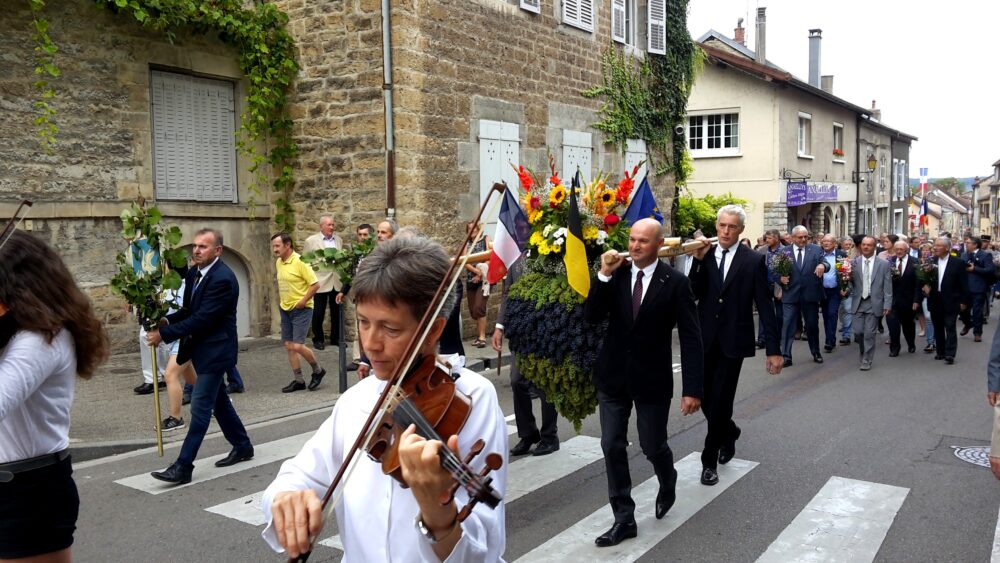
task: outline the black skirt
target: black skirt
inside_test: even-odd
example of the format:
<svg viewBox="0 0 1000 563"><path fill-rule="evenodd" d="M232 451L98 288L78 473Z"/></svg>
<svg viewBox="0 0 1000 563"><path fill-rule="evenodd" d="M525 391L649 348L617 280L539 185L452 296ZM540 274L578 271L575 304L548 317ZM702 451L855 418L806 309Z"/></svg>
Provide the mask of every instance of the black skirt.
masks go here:
<svg viewBox="0 0 1000 563"><path fill-rule="evenodd" d="M72 475L71 458L67 458L57 464L16 474L10 482L0 483L0 536L0 559L14 559L35 556L62 550L71 546L79 509L79 495Z"/></svg>

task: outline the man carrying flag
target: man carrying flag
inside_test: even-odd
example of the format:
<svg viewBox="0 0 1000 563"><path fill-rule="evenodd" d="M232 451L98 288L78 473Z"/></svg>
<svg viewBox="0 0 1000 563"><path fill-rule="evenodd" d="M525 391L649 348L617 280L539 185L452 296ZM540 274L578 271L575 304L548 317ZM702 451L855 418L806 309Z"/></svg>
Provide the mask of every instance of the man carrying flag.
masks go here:
<svg viewBox="0 0 1000 563"><path fill-rule="evenodd" d="M524 260L520 260L528 239L529 228L527 218L509 187L504 193L495 233L494 242L487 279L490 284L495 284L505 276L502 298L491 343L494 350L498 352L502 350L503 336L507 305L508 288L523 274ZM515 357L510 364L510 378L513 395L513 405L519 442L510 450L511 455L523 455L528 453L537 456L553 453L560 448L557 430L557 412L553 404L547 401L544 394L520 373ZM532 392L540 398L542 425L539 431L532 409Z"/></svg>

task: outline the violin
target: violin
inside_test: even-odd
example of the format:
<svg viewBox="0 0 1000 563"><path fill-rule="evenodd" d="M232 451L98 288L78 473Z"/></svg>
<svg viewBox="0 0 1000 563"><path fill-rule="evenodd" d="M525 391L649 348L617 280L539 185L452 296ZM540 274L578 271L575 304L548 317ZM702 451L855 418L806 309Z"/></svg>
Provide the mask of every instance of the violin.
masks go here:
<svg viewBox="0 0 1000 563"><path fill-rule="evenodd" d="M445 442L445 438L458 433L468 418L472 408L471 399L457 390L449 372L438 367L433 356L418 358L419 352L430 332L432 321L438 317L447 297L468 259L467 249L477 233L468 231L454 255L449 268L405 349L403 360L396 367L335 476L321 500L324 513L324 522L328 520L342 493L331 503L335 492L354 466L355 455L364 446L370 458L381 463L383 471L405 485L399 462L398 446L401 433L412 424L425 439ZM462 460L446 446L439 449L442 466L456 481L442 495L441 504L449 504L460 487L467 491L471 501L459 510L458 521L464 521L479 501L494 509L503 498L490 486L488 473L502 467L502 456L492 452L485 457L485 467L477 474L468 465L483 450L485 442L480 438ZM494 193L502 195L507 188L506 183L494 183L475 219L478 224ZM311 554L311 549L295 558L288 558L289 563L304 563Z"/></svg>

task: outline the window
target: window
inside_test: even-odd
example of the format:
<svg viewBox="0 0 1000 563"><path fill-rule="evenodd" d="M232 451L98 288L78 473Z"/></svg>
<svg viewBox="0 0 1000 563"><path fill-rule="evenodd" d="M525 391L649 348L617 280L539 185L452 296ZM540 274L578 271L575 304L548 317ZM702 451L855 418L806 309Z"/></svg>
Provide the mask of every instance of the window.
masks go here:
<svg viewBox="0 0 1000 563"><path fill-rule="evenodd" d="M647 52L654 54L665 54L666 32L666 0L648 0L647 7Z"/></svg>
<svg viewBox="0 0 1000 563"><path fill-rule="evenodd" d="M590 32L594 32L594 4L595 0L562 0L563 14L563 23Z"/></svg>
<svg viewBox="0 0 1000 563"><path fill-rule="evenodd" d="M612 16L612 37L615 42L621 43L632 47L636 47L636 14L635 10L636 4L636 0L611 0Z"/></svg>
<svg viewBox="0 0 1000 563"><path fill-rule="evenodd" d="M886 190L886 178L887 160L885 155L881 155L879 162L878 170L879 178L879 185L880 193L884 194Z"/></svg>
<svg viewBox="0 0 1000 563"><path fill-rule="evenodd" d="M521 9L531 12L536 13L540 13L540 0L520 0L520 5Z"/></svg>
<svg viewBox="0 0 1000 563"><path fill-rule="evenodd" d="M843 141L844 135L843 136L844 128L843 124L835 122L833 124L833 150L832 152L834 161L843 163L845 157Z"/></svg>
<svg viewBox="0 0 1000 563"><path fill-rule="evenodd" d="M981 219L990 219L990 204L987 202L980 204L980 215Z"/></svg>
<svg viewBox="0 0 1000 563"><path fill-rule="evenodd" d="M631 174L632 169L640 162L648 159L646 145L645 141L641 139L629 139L626 141L625 162L625 169ZM647 165L644 163L637 172L635 177L637 182L647 174Z"/></svg>
<svg viewBox="0 0 1000 563"><path fill-rule="evenodd" d="M237 202L237 174L236 167L234 86L231 82L203 78L169 72L151 71L151 103L154 186L157 199L173 200Z"/></svg>
<svg viewBox="0 0 1000 563"><path fill-rule="evenodd" d="M811 114L799 112L798 117L798 155L811 158Z"/></svg>
<svg viewBox="0 0 1000 563"><path fill-rule="evenodd" d="M576 171L580 170L583 182L589 181L592 177L592 133L577 131L563 130L563 155L561 175L567 187Z"/></svg>
<svg viewBox="0 0 1000 563"><path fill-rule="evenodd" d="M688 147L693 156L740 156L740 148L739 113L715 113L689 116L688 131Z"/></svg>
<svg viewBox="0 0 1000 563"><path fill-rule="evenodd" d="M898 160L898 166L896 172L896 199L902 201L907 195L906 160Z"/></svg>
<svg viewBox="0 0 1000 563"><path fill-rule="evenodd" d="M482 120L479 123L480 163L480 205L484 202L494 183L505 181L509 187L519 186L519 179L515 169L519 164L519 125L514 123ZM489 215L483 215L482 223L487 226L485 232L492 233L499 213L499 205L486 208Z"/></svg>

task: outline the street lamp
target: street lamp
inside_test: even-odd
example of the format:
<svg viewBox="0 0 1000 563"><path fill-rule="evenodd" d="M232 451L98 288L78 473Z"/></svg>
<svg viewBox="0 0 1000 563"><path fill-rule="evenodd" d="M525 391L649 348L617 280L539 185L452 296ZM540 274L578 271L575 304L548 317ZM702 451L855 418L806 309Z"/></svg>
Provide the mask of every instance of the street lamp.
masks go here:
<svg viewBox="0 0 1000 563"><path fill-rule="evenodd" d="M870 178L877 166L877 161L874 155L870 153L867 160L867 171L852 171L852 183L864 183L865 179L864 175L866 175ZM870 180L867 191L871 192L872 190Z"/></svg>

